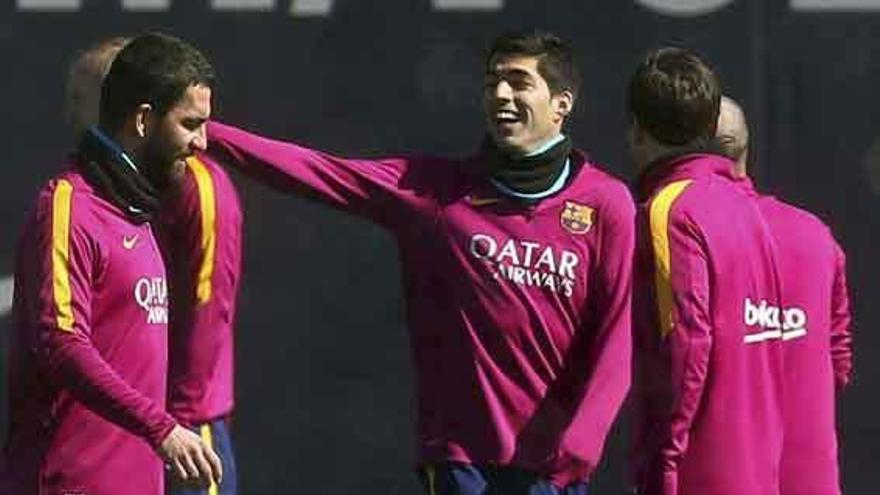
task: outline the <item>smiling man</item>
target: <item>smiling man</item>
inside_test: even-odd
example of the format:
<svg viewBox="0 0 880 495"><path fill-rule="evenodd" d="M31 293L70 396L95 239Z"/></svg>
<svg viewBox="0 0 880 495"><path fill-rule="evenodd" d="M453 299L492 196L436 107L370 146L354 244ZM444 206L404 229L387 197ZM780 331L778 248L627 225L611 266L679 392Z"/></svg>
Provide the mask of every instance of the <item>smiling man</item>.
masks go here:
<svg viewBox="0 0 880 495"><path fill-rule="evenodd" d="M496 40L487 57L483 101L487 131L481 151L467 160L415 157L372 160L344 159L292 144L266 139L219 123L208 124L213 144L233 163L282 190L313 199L370 219L389 229L398 242L404 280L407 319L415 362L418 403L418 446L420 470L426 494L584 494L588 477L598 464L603 443L630 383L630 287L634 207L625 185L600 170L583 152L576 150L562 130L576 100L579 77L569 45L554 35L538 32L505 35Z"/></svg>
<svg viewBox="0 0 880 495"><path fill-rule="evenodd" d="M182 427L166 411L168 295L165 271L149 222L159 206L159 196L176 185L187 158L206 147L205 124L210 115L213 69L199 52L179 40L157 33L134 38L116 57L101 87L100 124L87 129L66 171L50 181L40 193L22 235L16 256L15 327L9 343L10 426L0 471L0 493L12 495L114 495L122 493L163 494L163 461L182 478L204 485L221 478L220 460L198 435Z"/></svg>

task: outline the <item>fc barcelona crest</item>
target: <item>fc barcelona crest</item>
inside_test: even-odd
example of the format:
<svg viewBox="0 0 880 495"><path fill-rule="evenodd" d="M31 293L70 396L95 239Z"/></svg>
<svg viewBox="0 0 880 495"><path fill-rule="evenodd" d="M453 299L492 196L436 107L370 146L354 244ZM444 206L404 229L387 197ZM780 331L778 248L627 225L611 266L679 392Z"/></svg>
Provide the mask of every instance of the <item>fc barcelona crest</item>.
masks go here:
<svg viewBox="0 0 880 495"><path fill-rule="evenodd" d="M574 234L586 234L591 228L593 223L594 209L590 207L570 201L566 201L564 210L562 212L560 218L561 224L565 229Z"/></svg>

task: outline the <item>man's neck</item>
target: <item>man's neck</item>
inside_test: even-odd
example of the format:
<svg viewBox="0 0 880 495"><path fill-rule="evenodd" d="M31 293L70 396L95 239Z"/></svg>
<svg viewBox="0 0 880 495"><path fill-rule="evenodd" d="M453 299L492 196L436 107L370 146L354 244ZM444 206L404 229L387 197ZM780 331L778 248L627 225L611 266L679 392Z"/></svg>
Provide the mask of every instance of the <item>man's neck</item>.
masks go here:
<svg viewBox="0 0 880 495"><path fill-rule="evenodd" d="M496 146L505 154L513 158L523 158L535 156L545 152L560 142L565 138L565 135L560 132L539 142L527 149L515 148L498 145L496 141Z"/></svg>
<svg viewBox="0 0 880 495"><path fill-rule="evenodd" d="M644 147L640 155L640 161L637 165L637 169L641 172L657 162L656 161L662 157L667 156L673 151L673 148L664 146L658 143L654 142Z"/></svg>
<svg viewBox="0 0 880 495"><path fill-rule="evenodd" d="M549 138L545 140L536 146L530 151L525 152L522 156L527 157L535 156L545 152L560 142L564 139L564 135L560 132Z"/></svg>
<svg viewBox="0 0 880 495"><path fill-rule="evenodd" d="M137 156L130 151L133 147L132 139L120 132L114 133L108 131L104 128L99 126L95 126L90 129L95 132L100 137L102 137L110 141L106 144L112 149L118 153L117 159L121 162L129 166L136 171L139 171L137 163L138 161Z"/></svg>

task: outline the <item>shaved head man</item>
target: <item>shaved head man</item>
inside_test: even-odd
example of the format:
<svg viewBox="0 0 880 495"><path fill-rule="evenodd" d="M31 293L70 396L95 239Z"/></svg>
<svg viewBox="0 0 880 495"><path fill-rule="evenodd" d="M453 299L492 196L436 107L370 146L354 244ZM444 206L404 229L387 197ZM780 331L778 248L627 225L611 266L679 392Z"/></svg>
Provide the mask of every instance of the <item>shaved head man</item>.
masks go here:
<svg viewBox="0 0 880 495"><path fill-rule="evenodd" d="M109 71L115 57L131 39L124 37L113 37L98 42L78 55L71 65L65 89L66 118L73 128L75 137L79 139L86 128L98 122L101 87L102 81Z"/></svg>
<svg viewBox="0 0 880 495"><path fill-rule="evenodd" d="M849 382L852 363L848 290L846 281L844 253L833 237L829 228L818 218L809 212L768 195L759 195L758 205L783 256L780 260L783 304L781 338L783 345L785 367L782 403L784 439L779 464L779 493L808 493L820 495L836 495L841 494L838 469L837 438L835 427L836 391ZM722 97L717 133L731 157L736 160L735 172L748 184L747 169L749 132L745 113L737 102L728 97Z"/></svg>
<svg viewBox="0 0 880 495"><path fill-rule="evenodd" d="M717 126L717 135L727 150L730 156L736 163L734 169L737 175L744 177L747 173L747 169L749 133L745 112L737 102L727 96L722 96L721 100Z"/></svg>

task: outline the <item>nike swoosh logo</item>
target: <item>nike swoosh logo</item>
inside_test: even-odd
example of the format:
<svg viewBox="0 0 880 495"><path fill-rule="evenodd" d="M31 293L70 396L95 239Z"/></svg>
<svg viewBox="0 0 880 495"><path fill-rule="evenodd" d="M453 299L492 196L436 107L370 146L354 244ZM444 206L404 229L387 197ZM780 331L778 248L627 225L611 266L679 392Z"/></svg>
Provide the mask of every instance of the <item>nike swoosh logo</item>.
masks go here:
<svg viewBox="0 0 880 495"><path fill-rule="evenodd" d="M501 198L484 198L469 196L467 202L471 205L476 207L489 205L497 203L501 201Z"/></svg>
<svg viewBox="0 0 880 495"><path fill-rule="evenodd" d="M139 234L135 234L131 237L127 236L123 236L123 247L128 250L133 249L137 242L139 238Z"/></svg>

